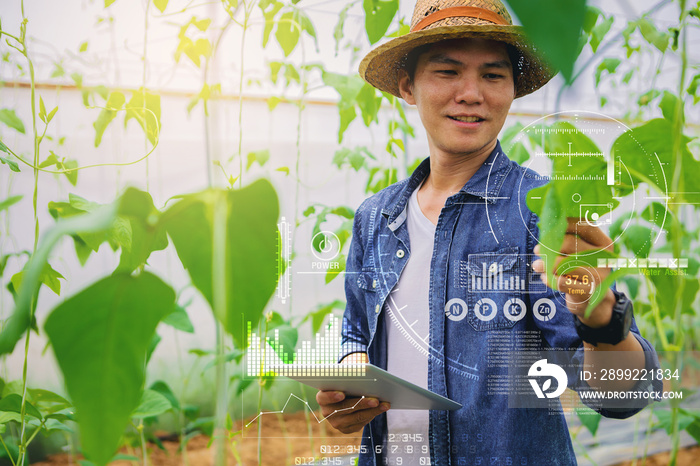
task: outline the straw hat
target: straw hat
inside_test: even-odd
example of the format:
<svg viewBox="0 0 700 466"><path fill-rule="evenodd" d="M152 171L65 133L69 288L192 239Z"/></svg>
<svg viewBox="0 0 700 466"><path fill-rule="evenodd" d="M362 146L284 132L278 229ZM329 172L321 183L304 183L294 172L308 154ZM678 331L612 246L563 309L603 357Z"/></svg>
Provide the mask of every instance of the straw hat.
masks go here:
<svg viewBox="0 0 700 466"><path fill-rule="evenodd" d="M522 28L512 25L512 20L508 12L500 0L418 0L415 7L409 33L388 42L371 51L360 63L359 73L362 78L376 88L400 97L398 82L398 70L403 68L408 53L419 46L445 40L463 38L479 38L500 41L511 45L518 51L520 56L515 66L519 72L516 82L516 98L532 93L548 82L555 74L525 37Z"/></svg>

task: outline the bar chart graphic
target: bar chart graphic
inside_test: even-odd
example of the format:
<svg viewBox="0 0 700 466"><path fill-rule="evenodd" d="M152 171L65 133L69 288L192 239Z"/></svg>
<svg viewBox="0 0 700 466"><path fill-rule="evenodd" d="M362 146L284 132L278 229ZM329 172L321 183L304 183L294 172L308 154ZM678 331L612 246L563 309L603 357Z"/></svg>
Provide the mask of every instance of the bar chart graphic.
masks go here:
<svg viewBox="0 0 700 466"><path fill-rule="evenodd" d="M467 272L469 276L469 291L476 293L501 293L505 291L511 291L515 293L529 294L542 293L547 291L546 285L540 280L540 275L532 270L532 262L541 258L533 254L471 254L468 258Z"/></svg>
<svg viewBox="0 0 700 466"><path fill-rule="evenodd" d="M280 339L279 330L275 329L265 338L253 330L248 322L248 349L246 357L246 373L248 377L259 377L273 373L279 376L306 375L336 376L364 375L364 366L352 364L337 364L341 349L340 319L331 314L323 332L316 333L314 342L304 340L295 352L293 348L285 348ZM289 355L293 352L294 356Z"/></svg>

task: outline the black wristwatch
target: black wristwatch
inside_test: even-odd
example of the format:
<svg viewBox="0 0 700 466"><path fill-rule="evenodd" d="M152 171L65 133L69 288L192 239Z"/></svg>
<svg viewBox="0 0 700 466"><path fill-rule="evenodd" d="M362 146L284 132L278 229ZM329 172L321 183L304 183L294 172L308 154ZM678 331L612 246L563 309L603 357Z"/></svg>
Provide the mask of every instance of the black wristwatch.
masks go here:
<svg viewBox="0 0 700 466"><path fill-rule="evenodd" d="M574 317L576 331L578 335L582 340L595 346L599 343L617 344L624 340L628 335L633 318L633 307L631 301L622 293L613 290L616 301L613 308L610 322L606 326L598 328L592 328L582 323L578 317Z"/></svg>

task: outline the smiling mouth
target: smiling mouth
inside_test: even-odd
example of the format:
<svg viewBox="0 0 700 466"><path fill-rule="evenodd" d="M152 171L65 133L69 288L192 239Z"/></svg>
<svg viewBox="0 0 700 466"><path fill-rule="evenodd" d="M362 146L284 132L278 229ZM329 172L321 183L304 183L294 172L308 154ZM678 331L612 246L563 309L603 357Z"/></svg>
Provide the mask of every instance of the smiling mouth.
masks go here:
<svg viewBox="0 0 700 466"><path fill-rule="evenodd" d="M449 118L454 120L457 121L469 123L474 123L484 121L484 119L479 117L473 116L449 116Z"/></svg>

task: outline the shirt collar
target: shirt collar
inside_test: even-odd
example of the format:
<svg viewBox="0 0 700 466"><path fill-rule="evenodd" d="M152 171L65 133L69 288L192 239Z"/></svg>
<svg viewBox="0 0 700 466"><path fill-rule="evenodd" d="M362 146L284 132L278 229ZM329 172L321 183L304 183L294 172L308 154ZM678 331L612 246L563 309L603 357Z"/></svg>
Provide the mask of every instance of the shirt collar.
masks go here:
<svg viewBox="0 0 700 466"><path fill-rule="evenodd" d="M499 141L489 156L477 171L456 194L449 198L458 203L466 194L482 198L486 202L493 205L498 199L499 193L508 174L512 168L511 162L503 152ZM430 172L430 157L421 162L399 192L395 201L382 210L382 214L387 218L389 227L393 232L406 220L406 206L412 193L422 182Z"/></svg>

